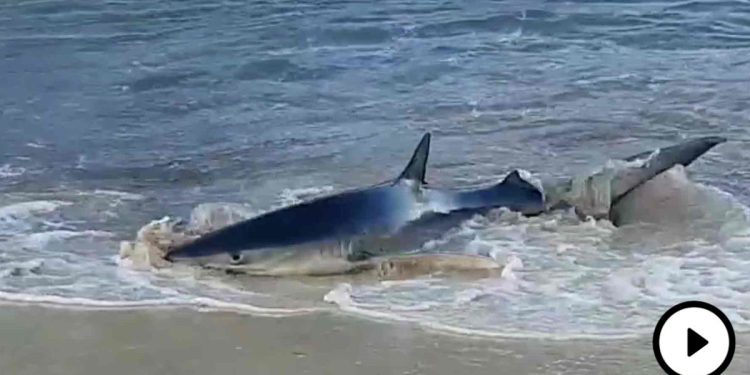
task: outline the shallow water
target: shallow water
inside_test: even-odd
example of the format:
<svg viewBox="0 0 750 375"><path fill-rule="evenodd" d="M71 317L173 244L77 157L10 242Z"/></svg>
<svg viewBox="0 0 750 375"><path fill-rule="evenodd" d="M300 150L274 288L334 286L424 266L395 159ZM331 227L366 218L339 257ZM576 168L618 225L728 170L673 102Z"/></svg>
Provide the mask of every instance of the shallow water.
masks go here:
<svg viewBox="0 0 750 375"><path fill-rule="evenodd" d="M280 315L332 309L369 317L415 321L440 330L497 336L618 337L647 333L667 306L687 298L703 298L724 308L738 329L749 329L750 255L745 254L747 226L743 216L722 216L722 211L743 211L750 198L745 182L750 151L742 144L748 139L750 64L750 5L746 2L480 2L348 2L304 3L227 1L135 2L7 1L0 8L0 299L113 308L170 304ZM722 135L731 139L689 167L694 179L711 188L704 208L716 208L700 230L643 226L616 229L606 222L580 222L570 212L530 219L499 213L476 218L425 248L491 254L514 265L501 279L470 281L432 279L401 283L383 283L346 279L244 279L178 272L139 272L117 263L119 241L132 239L139 226L165 215L188 217L193 207L206 202L244 203L247 212L258 212L310 196L378 182L397 175L424 130L435 134L427 179L435 185L470 185L498 181L510 168L521 167L545 178L583 173L613 157L624 156L699 135Z"/></svg>

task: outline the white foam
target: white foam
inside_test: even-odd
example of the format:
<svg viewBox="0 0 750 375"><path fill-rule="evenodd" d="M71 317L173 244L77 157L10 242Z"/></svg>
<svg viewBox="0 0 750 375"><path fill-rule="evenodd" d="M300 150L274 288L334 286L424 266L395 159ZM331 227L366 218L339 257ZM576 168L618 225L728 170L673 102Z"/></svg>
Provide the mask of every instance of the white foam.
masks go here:
<svg viewBox="0 0 750 375"><path fill-rule="evenodd" d="M303 201L314 198L323 196L332 193L334 190L334 186L326 186L291 189L286 188L281 191L279 203L277 207L282 207L300 203Z"/></svg>
<svg viewBox="0 0 750 375"><path fill-rule="evenodd" d="M436 281L432 279L407 279L405 280L385 280L380 282L380 285L386 288L399 287L426 287ZM347 284L348 285L351 290L351 285Z"/></svg>
<svg viewBox="0 0 750 375"><path fill-rule="evenodd" d="M39 143L33 142L29 142L25 145L31 148L39 149L43 149L47 147L47 146L44 145Z"/></svg>
<svg viewBox="0 0 750 375"><path fill-rule="evenodd" d="M500 276L505 279L515 280L517 278L513 270L523 269L523 263L520 258L514 255L510 255L507 260Z"/></svg>
<svg viewBox="0 0 750 375"><path fill-rule="evenodd" d="M624 334L589 334L585 333L575 334L562 334L538 332L528 332L498 331L460 327L455 325L445 324L435 320L430 320L403 313L423 310L399 309L392 308L385 311L377 310L353 301L352 295L353 287L347 283L342 283L325 295L324 300L337 305L342 311L358 316L362 316L379 321L391 322L395 321L412 323L434 331L472 337L509 339L514 338L526 338L559 340L582 339L625 339L639 337L640 333ZM473 301L484 294L480 291L474 291L462 295L461 301L465 303Z"/></svg>
<svg viewBox="0 0 750 375"><path fill-rule="evenodd" d="M636 300L641 294L641 288L644 284L644 278L637 270L630 268L625 269L616 270L611 276L604 286L606 289L606 296L614 299L618 302L626 302Z"/></svg>
<svg viewBox="0 0 750 375"><path fill-rule="evenodd" d="M257 211L253 210L250 206L246 205L227 203L205 203L197 206L193 209L190 215L190 227L201 232L205 232L221 228L249 218L257 214Z"/></svg>
<svg viewBox="0 0 750 375"><path fill-rule="evenodd" d="M143 300L131 301L117 301L101 300L79 297L66 297L51 295L38 295L22 293L12 293L0 291L0 301L13 303L30 304L38 304L55 307L66 307L87 309L117 309L157 307L162 306L167 307L171 306L178 307L187 305L184 300L176 299Z"/></svg>
<svg viewBox="0 0 750 375"><path fill-rule="evenodd" d="M0 302L20 304L27 304L42 305L50 307L97 310L111 310L157 308L191 308L201 311L213 311L246 313L259 316L284 317L309 314L322 311L315 308L298 308L294 309L282 308L272 308L260 307L247 304L233 303L204 297L184 298L170 298L149 300L123 301L102 300L78 297L65 297L50 295L36 295L21 293L11 293L0 291Z"/></svg>
<svg viewBox="0 0 750 375"><path fill-rule="evenodd" d="M26 173L26 169L22 167L16 167L12 166L9 164L5 164L1 166L0 167L0 178L7 178L20 176Z"/></svg>
<svg viewBox="0 0 750 375"><path fill-rule="evenodd" d="M62 206L67 206L72 204L71 202L61 201L50 201L41 200L37 201L33 201L21 202L0 207L0 220L18 219L42 213L52 212Z"/></svg>
<svg viewBox="0 0 750 375"><path fill-rule="evenodd" d="M190 300L192 306L196 306L203 311L224 311L244 313L261 316L282 317L310 314L325 311L318 308L271 308L256 306L248 304L227 302L211 298L197 297Z"/></svg>
<svg viewBox="0 0 750 375"><path fill-rule="evenodd" d="M36 216L50 213L63 206L67 206L71 204L70 202L60 201L53 201L40 200L36 201L29 201L10 204L0 207L0 235L13 235L25 232L31 229L35 221L40 221Z"/></svg>
<svg viewBox="0 0 750 375"><path fill-rule="evenodd" d="M114 197L123 200L131 200L129 201L141 200L145 198L144 196L139 194L127 192L111 190L97 189L92 192L90 194L108 196ZM89 193L81 192L85 194L89 194Z"/></svg>
<svg viewBox="0 0 750 375"><path fill-rule="evenodd" d="M110 238L114 236L111 232L91 230L81 231L59 230L49 231L37 232L22 236L18 236L17 239L24 247L42 249L47 247L51 242L58 241L62 241L74 238L87 237L95 237Z"/></svg>
<svg viewBox="0 0 750 375"><path fill-rule="evenodd" d="M142 199L140 195L108 190L98 190L89 192L22 194L6 196L11 202L0 207L0 303L29 304L78 309L125 309L186 308L204 311L226 311L271 316L284 316L313 313L321 309L309 303L285 303L283 299L274 298L205 279L199 280L194 272L180 274L181 270L175 269L164 272L138 272L126 267L118 267L122 262L116 255L101 257L116 247L113 233L92 228L79 228L86 220L75 215L86 215L88 211L80 210L78 206L88 207L101 201L110 202L112 198L124 204ZM29 197L45 197L49 196L69 196L72 200L28 200ZM54 212L67 206L73 206L62 215ZM161 223L173 223L168 216ZM12 202L25 197L26 201Z"/></svg>
<svg viewBox="0 0 750 375"><path fill-rule="evenodd" d="M201 311L214 311L244 313L260 316L280 317L311 314L324 311L318 308L283 308L255 306L250 304L229 302L212 298L183 295L169 298L130 300L106 300L91 298L50 295L43 295L23 293L15 293L0 291L0 302L20 304L30 304L66 308L97 310L145 309L152 308L189 308Z"/></svg>
<svg viewBox="0 0 750 375"><path fill-rule="evenodd" d="M457 292L454 302L455 305L463 305L468 304L475 301L480 298L492 295L484 289L480 288L467 288L469 289L464 289Z"/></svg>

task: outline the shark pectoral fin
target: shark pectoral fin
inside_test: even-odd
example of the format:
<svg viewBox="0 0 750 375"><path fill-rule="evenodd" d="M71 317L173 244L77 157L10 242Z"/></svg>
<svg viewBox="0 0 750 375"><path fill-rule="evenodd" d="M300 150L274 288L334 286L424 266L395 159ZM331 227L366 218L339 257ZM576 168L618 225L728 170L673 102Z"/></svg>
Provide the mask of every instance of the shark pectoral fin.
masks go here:
<svg viewBox="0 0 750 375"><path fill-rule="evenodd" d="M430 141L431 137L430 133L425 133L415 150L408 164L398 177L397 181L403 179L416 181L422 184L425 184L426 165L429 155Z"/></svg>

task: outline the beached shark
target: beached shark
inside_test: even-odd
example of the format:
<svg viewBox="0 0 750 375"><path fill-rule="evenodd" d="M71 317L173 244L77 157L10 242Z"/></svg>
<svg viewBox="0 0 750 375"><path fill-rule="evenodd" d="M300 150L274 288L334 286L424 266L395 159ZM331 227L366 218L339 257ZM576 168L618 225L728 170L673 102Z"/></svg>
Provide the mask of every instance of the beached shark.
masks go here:
<svg viewBox="0 0 750 375"><path fill-rule="evenodd" d="M426 241L437 238L445 231L475 214L501 207L528 215L540 214L545 208L541 190L523 178L519 171L512 172L500 183L484 188L460 191L435 189L426 185L425 176L430 144L430 133L424 135L402 173L395 179L367 188L343 192L275 210L228 226L204 235L188 243L170 250L166 256L169 261L194 263L209 267L241 269L245 272L263 274L331 274L348 272L362 266L364 261L374 256L417 249Z"/></svg>
<svg viewBox="0 0 750 375"><path fill-rule="evenodd" d="M426 185L425 174L431 135L425 134L405 169L396 179L367 188L331 195L266 213L206 234L190 242L170 250L165 258L173 262L190 263L213 268L236 269L246 273L273 275L304 274L333 274L359 271L362 267L383 266L371 259L418 249L427 241L440 238L445 232L474 216L501 207L527 215L538 215L547 211L572 207L582 216L601 218L617 217L618 202L645 182L677 165L687 166L725 138L707 137L689 140L673 146L634 155L619 162L611 163L597 173L579 178L572 178L539 186L534 185L517 170L510 173L501 183L484 188L463 191L436 189ZM466 259L450 259L458 264Z"/></svg>

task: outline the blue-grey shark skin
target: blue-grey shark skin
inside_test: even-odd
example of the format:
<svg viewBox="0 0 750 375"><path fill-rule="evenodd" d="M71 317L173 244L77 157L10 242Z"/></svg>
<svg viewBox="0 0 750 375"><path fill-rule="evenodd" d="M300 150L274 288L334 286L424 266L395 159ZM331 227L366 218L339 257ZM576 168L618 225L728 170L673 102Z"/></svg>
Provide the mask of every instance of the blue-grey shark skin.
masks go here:
<svg viewBox="0 0 750 375"><path fill-rule="evenodd" d="M608 207L606 218L611 218L612 210L616 208L617 203L632 191L653 178L677 165L688 166L699 157L717 145L727 141L724 137L701 137L687 140L671 146L636 154L622 159L626 165L613 171L615 175L611 176ZM547 210L574 207L579 213L588 214L581 206L587 202L573 201L569 195L573 184L573 179L566 179L560 183L553 183L545 186L545 199L547 203ZM589 182L598 176L589 176Z"/></svg>
<svg viewBox="0 0 750 375"><path fill-rule="evenodd" d="M194 262L204 265L229 265L264 268L276 268L275 273L289 273L289 268L296 267L298 273L315 274L338 273L345 271L355 261L386 252L413 250L428 240L436 238L445 231L436 234L430 227L444 228L460 223L459 219L494 208L503 207L530 215L541 213L544 208L543 195L537 188L522 179L517 171L510 174L500 183L486 188L466 191L456 191L433 189L425 186L425 171L429 151L430 137L429 133L423 137L407 166L397 179L367 188L345 192L320 198L272 211L209 233L191 242L169 251L167 260Z"/></svg>

